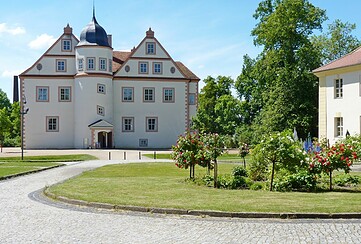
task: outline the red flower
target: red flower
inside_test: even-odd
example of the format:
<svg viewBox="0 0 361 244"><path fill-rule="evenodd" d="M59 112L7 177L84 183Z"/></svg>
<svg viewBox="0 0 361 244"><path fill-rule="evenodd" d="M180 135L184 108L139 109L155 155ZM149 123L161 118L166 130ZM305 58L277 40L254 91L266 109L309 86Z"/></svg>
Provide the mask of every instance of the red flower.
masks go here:
<svg viewBox="0 0 361 244"><path fill-rule="evenodd" d="M341 156L341 160L344 160L345 159L344 156Z"/></svg>
<svg viewBox="0 0 361 244"><path fill-rule="evenodd" d="M314 164L312 162L310 165L311 170L313 167L314 169Z"/></svg>

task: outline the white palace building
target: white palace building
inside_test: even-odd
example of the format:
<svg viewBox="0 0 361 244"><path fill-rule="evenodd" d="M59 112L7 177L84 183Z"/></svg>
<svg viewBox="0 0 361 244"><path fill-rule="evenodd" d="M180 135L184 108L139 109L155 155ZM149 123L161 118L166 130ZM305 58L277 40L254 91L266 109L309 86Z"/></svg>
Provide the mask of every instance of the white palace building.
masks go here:
<svg viewBox="0 0 361 244"><path fill-rule="evenodd" d="M22 122L24 127L24 147L29 149L42 148L169 148L176 142L178 136L189 129L192 116L196 114L199 78L180 62L175 62L156 38L153 31L149 28L144 38L138 46L127 52L113 50L111 37L98 23L93 13L92 21L81 31L80 40L72 33L72 28L68 25L64 28L64 32L52 46L29 68L20 75L20 84L21 106L29 109ZM28 103L23 105L24 97Z"/></svg>

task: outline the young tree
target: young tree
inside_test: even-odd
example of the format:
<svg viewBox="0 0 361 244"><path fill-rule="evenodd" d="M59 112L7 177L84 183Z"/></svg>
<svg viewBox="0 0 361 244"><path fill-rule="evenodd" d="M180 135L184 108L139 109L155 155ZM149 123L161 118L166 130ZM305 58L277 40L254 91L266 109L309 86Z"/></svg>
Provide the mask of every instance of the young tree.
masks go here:
<svg viewBox="0 0 361 244"><path fill-rule="evenodd" d="M181 135L178 137L177 144L172 147L173 151L171 155L176 162L177 167L186 169L190 168L190 179L194 178L195 170L195 165L199 165L203 167L209 166L211 159L211 154L207 151L203 141L200 135L196 133L187 132L185 135Z"/></svg>
<svg viewBox="0 0 361 244"><path fill-rule="evenodd" d="M10 118L9 120L8 112L6 107L0 109L0 142L1 151L2 153L3 142L4 144L5 135L9 132L11 125Z"/></svg>
<svg viewBox="0 0 361 244"><path fill-rule="evenodd" d="M3 91L2 91L0 87L0 109L1 109L5 108L10 109L11 105L9 98L8 100L7 94Z"/></svg>
<svg viewBox="0 0 361 244"><path fill-rule="evenodd" d="M285 168L291 171L296 172L299 167L302 167L302 163L305 159L304 152L300 143L294 141L291 131L284 131L280 133L272 133L268 136L264 137L262 141L253 149L251 154L254 161L258 163L272 165L271 172L270 187L270 191L274 190L273 189L273 184L275 171L277 166L281 168Z"/></svg>

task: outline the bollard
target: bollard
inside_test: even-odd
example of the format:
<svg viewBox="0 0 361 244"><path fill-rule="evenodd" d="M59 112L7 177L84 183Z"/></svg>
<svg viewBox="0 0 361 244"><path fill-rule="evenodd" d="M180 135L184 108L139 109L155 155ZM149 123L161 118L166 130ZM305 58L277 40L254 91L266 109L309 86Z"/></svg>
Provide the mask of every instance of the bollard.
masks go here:
<svg viewBox="0 0 361 244"><path fill-rule="evenodd" d="M124 154L123 157L125 161L126 159L126 153L125 150L123 154Z"/></svg>
<svg viewBox="0 0 361 244"><path fill-rule="evenodd" d="M154 159L156 159L156 151L154 151Z"/></svg>
<svg viewBox="0 0 361 244"><path fill-rule="evenodd" d="M139 157L139 160L141 160L141 152L138 153Z"/></svg>
<svg viewBox="0 0 361 244"><path fill-rule="evenodd" d="M109 152L108 155L108 160L111 160L111 152Z"/></svg>

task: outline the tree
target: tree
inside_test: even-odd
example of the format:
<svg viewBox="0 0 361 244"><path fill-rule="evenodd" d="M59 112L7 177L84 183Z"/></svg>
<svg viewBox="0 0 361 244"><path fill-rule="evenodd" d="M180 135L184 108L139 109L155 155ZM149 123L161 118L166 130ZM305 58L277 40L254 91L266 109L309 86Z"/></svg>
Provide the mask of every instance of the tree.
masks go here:
<svg viewBox="0 0 361 244"><path fill-rule="evenodd" d="M236 127L240 121L239 112L240 114L240 102L231 95L231 88L234 82L230 77L219 76L215 79L209 76L204 80L205 84L200 93L199 98L199 107L196 115L193 119L194 128L198 129L201 133L216 133L234 135Z"/></svg>
<svg viewBox="0 0 361 244"><path fill-rule="evenodd" d="M351 144L345 144L342 142L336 142L336 144L331 147L327 148L327 147L323 148L321 152L315 153L315 155L312 159L310 165L309 163L310 172L317 174L324 173L329 176L329 190L332 191L332 178L334 170L344 170L345 173L349 173L351 169L350 168L355 160L357 160L358 156L354 146Z"/></svg>
<svg viewBox="0 0 361 244"><path fill-rule="evenodd" d="M8 114L7 108L5 107L1 109L0 110L0 141L1 153L2 151L2 147L4 142L5 136L9 131L11 126L11 123Z"/></svg>
<svg viewBox="0 0 361 244"><path fill-rule="evenodd" d="M303 152L301 144L293 140L292 131L284 131L280 133L272 133L264 137L262 141L253 149L251 154L254 162L264 164L262 165L267 165L272 164L271 168L270 191L274 190L273 189L273 184L276 167L285 168L292 172L296 172L302 166L302 162L305 160L305 156Z"/></svg>
<svg viewBox="0 0 361 244"><path fill-rule="evenodd" d="M0 109L1 109L5 108L10 109L11 105L10 101L7 96L5 92L2 91L0 87Z"/></svg>
<svg viewBox="0 0 361 244"><path fill-rule="evenodd" d="M252 31L255 45L264 47L262 52L254 61L246 56L241 75L237 79L236 86L239 97L245 99L241 107L243 108L241 115L251 125L252 131L255 136L254 142L260 140L263 135L275 131L282 131L288 128L296 128L301 137L305 137L311 131L312 135L317 135L317 113L318 79L310 72L319 66L319 60L311 42L310 37L314 30L322 29L322 22L326 19L325 11L314 6L306 0L264 0L259 5L254 15L259 22Z"/></svg>
<svg viewBox="0 0 361 244"><path fill-rule="evenodd" d="M174 160L176 160L176 166L180 168L190 169L190 179L194 178L195 169L195 165L199 165L203 167L209 166L211 159L211 155L209 151L207 151L203 141L200 135L196 133L187 132L185 135L181 135L178 137L177 144L172 147L173 151L171 155Z"/></svg>
<svg viewBox="0 0 361 244"><path fill-rule="evenodd" d="M352 24L347 22L343 23L340 19L336 19L335 21L328 25L328 30L326 33L316 36L312 36L312 43L319 53L320 59L323 64L325 64L337 59L347 54L355 49L361 45L361 41L356 37L351 34L356 28L356 24Z"/></svg>

